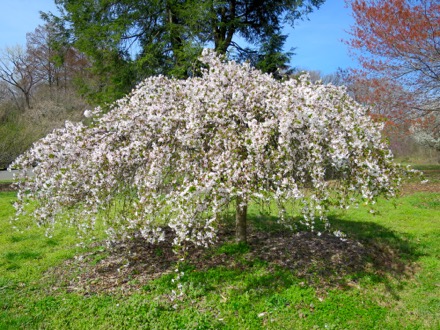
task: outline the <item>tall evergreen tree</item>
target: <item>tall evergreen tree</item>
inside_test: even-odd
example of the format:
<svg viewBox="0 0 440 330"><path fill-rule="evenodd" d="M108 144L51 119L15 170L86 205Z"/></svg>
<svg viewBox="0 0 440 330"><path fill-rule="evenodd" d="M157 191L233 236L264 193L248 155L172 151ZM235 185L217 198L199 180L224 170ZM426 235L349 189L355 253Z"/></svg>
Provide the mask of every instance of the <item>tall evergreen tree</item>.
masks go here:
<svg viewBox="0 0 440 330"><path fill-rule="evenodd" d="M239 48L243 56L251 58L258 52L260 67L268 72L276 72L275 67L283 66L289 58L289 53L284 53L282 49L286 38L280 31L285 23L293 25L294 21L300 19L322 4L323 0L143 0L55 0L60 14L56 16L50 13L43 15L47 20L61 24L70 31L70 40L80 50L89 56L93 64L94 73L102 78L95 90L95 94L100 96L100 102L115 99L126 93L145 77L156 74L163 74L178 77L186 77L191 74L197 57L204 46L213 45L216 52L222 54L228 54ZM241 37L251 48L237 44L237 37Z"/></svg>

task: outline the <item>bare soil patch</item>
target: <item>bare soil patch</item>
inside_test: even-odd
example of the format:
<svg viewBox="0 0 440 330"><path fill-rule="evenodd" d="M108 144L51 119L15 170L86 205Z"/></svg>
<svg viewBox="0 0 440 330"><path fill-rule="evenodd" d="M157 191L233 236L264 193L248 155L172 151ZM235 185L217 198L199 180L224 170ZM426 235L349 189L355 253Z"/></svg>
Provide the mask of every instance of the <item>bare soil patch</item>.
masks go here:
<svg viewBox="0 0 440 330"><path fill-rule="evenodd" d="M430 182L422 184L423 183L407 183L403 184L401 190L401 194L404 196L409 195L420 192L435 193L440 193L440 182L434 183L428 183Z"/></svg>

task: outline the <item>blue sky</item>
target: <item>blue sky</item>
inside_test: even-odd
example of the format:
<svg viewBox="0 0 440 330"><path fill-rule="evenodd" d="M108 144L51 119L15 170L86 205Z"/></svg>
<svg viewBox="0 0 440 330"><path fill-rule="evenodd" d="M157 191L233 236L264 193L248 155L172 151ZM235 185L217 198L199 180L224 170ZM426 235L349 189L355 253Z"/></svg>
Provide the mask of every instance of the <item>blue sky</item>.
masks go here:
<svg viewBox="0 0 440 330"><path fill-rule="evenodd" d="M308 20L296 22L294 29L288 28L289 36L286 43L287 47L296 47L291 62L292 66L310 70L318 70L325 74L335 72L339 67L344 68L357 66L356 62L349 56L347 46L340 40L344 39L346 40L350 38L347 32L354 23L351 13L351 9L347 8L344 0L326 0L326 2L317 10L309 15Z"/></svg>
<svg viewBox="0 0 440 330"><path fill-rule="evenodd" d="M286 28L286 31L289 35L286 45L286 49L295 48L291 63L293 67L311 70L318 70L325 74L335 72L339 67L344 68L357 66L355 62L349 57L347 48L340 40L349 38L346 32L350 27L353 21L351 17L349 9L345 8L345 0L326 0L320 9L309 15L309 20L297 22L294 29ZM40 18L39 11L56 11L54 0L0 0L1 9L0 14L0 49L18 44L25 45L26 32L32 32L38 25L43 23Z"/></svg>

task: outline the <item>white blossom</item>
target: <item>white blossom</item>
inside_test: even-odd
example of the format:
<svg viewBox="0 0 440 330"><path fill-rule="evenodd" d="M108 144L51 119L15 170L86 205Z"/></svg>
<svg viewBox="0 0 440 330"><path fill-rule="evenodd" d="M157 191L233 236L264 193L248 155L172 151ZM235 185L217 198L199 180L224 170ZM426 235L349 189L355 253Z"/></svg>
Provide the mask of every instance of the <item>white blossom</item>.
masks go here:
<svg viewBox="0 0 440 330"><path fill-rule="evenodd" d="M90 125L66 122L65 128L56 130L36 143L29 151L19 157L11 167L26 170L36 164L33 176L27 177L24 170L19 183L18 213L29 201L38 200L33 213L39 224L51 225L63 220L76 225L83 233L93 228L97 215L106 212L107 233L111 236L127 237L137 233L152 241L163 240L165 235L159 227L168 226L175 234L175 245L182 245L186 240L204 246L214 241L217 224L230 203L238 198L246 203L254 199L268 204L274 199L281 221L290 227L294 209L302 211L306 223L313 229L315 218L324 219L330 205L345 208L354 201L353 193L371 202L381 194L391 196L395 194L400 170L393 162L391 153L381 139L380 128L367 114L367 110L348 96L344 88L311 83L307 77L280 82L246 65L223 61L211 51L205 50L200 60L207 65L200 77L179 80L161 76L148 78L137 86L130 95L120 100L105 115L99 108L85 111L84 115L93 119ZM58 216L73 208L68 217Z"/></svg>
<svg viewBox="0 0 440 330"><path fill-rule="evenodd" d="M93 116L93 112L92 111L87 109L87 110L84 111L84 116L87 118L91 118Z"/></svg>

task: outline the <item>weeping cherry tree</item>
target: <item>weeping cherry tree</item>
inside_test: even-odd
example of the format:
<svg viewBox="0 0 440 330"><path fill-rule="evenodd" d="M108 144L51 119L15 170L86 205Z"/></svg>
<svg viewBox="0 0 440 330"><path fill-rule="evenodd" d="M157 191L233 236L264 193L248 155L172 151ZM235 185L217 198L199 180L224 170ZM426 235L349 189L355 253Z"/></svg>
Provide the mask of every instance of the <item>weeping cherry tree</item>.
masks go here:
<svg viewBox="0 0 440 330"><path fill-rule="evenodd" d="M35 176L18 178L19 196L16 206L19 215L31 201L34 206L32 213L40 225L52 227L61 220L78 226L80 232L88 232L94 225L99 214L106 214L105 227L112 240L140 235L152 243L165 239L164 228L173 231L174 246L183 246L188 242L205 246L213 242L224 214L235 207L237 242L246 242L247 208L250 202L266 205L277 212L280 223L291 226L299 214L311 230L316 230L315 221L327 223L326 214L330 206L345 207L360 201L373 203L379 195L394 196L399 182L399 167L393 163L391 153L381 139L381 127L367 115L367 109L354 101L342 87L312 83L305 77L280 82L248 65L224 61L212 51L205 50L200 60L206 65L200 76L182 80L159 76L146 79L126 97L116 102L110 111L104 113L100 108L84 112L91 121L89 125L67 122L64 128L53 131L16 160L12 167L26 170L36 163ZM74 210L65 216L66 210Z"/></svg>

